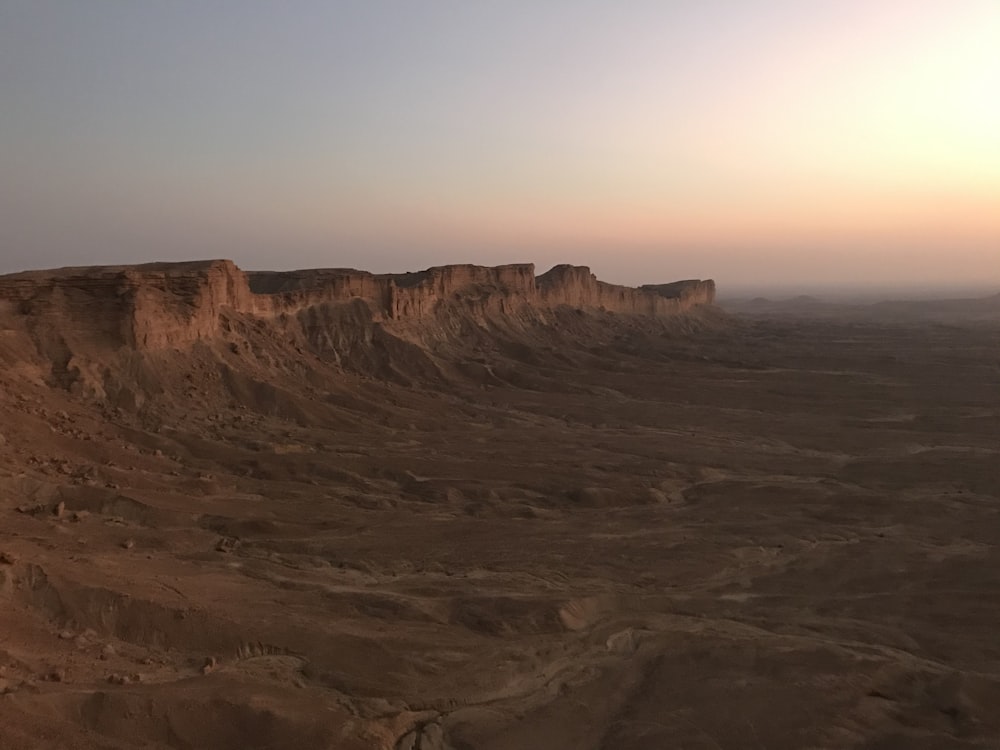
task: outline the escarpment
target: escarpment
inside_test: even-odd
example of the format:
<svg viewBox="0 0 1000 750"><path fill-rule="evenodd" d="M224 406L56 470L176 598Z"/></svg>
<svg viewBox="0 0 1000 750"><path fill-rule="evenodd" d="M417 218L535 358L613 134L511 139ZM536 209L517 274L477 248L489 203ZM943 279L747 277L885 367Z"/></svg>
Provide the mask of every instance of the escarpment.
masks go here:
<svg viewBox="0 0 1000 750"><path fill-rule="evenodd" d="M375 274L352 269L323 269L282 272L244 272L229 260L59 269L0 276L0 330L31 344L37 358L50 364L49 379L65 387L86 381L99 396L110 362L117 357L184 350L198 342L225 342L233 330L264 326L272 335L338 361L348 354L359 357L362 348L376 349L361 357L376 362L401 341L417 346L448 338L461 338L487 328L522 327L544 323L561 309L590 310L655 319L680 315L714 302L714 284L710 281L688 281L634 288L600 282L586 267L560 265L536 278L533 264L516 264L493 267L454 265L401 274ZM9 364L17 358L9 345L0 354Z"/></svg>
<svg viewBox="0 0 1000 750"><path fill-rule="evenodd" d="M656 317L675 315L686 311L697 305L714 303L715 286L713 281L689 280L660 285L647 285L635 288L611 284L599 281L589 268L581 266L559 265L537 278L540 300L547 305L565 305L578 308L600 308L614 313L640 315Z"/></svg>
<svg viewBox="0 0 1000 750"><path fill-rule="evenodd" d="M0 277L0 302L6 303L8 321L19 318L26 327L72 341L102 348L128 347L151 350L180 346L195 340L212 336L218 331L220 313L224 310L252 311L254 303L245 274L230 261L217 261L182 263L163 263L116 267L89 267L27 272Z"/></svg>

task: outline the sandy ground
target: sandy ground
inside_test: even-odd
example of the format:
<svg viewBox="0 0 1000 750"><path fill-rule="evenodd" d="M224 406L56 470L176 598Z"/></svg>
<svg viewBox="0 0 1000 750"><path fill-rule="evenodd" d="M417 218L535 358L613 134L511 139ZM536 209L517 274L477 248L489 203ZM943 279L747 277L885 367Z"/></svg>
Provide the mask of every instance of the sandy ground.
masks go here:
<svg viewBox="0 0 1000 750"><path fill-rule="evenodd" d="M0 413L0 743L3 748L399 748L407 750L838 748L1000 748L1000 324L761 315L665 333L622 328L599 340L577 335L573 344L478 344L474 354L449 354L464 376L441 382L340 372L335 378L239 376L229 351L175 355L176 380L137 411L103 407L5 370Z"/></svg>

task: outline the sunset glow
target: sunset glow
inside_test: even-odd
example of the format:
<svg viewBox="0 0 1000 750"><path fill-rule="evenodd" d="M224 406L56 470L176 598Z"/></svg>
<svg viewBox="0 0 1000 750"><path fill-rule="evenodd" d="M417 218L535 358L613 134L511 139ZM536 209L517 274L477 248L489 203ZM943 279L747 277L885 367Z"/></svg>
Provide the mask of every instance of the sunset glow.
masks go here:
<svg viewBox="0 0 1000 750"><path fill-rule="evenodd" d="M377 270L404 270L448 262L587 262L608 279L627 283L710 275L721 283L1000 282L1000 4L993 0L816 3L771 2L675 4L636 1L632 3L229 3L112 4L45 1L7 4L0 11L0 93L5 109L0 141L0 272L31 266L226 256L248 267L358 266Z"/></svg>

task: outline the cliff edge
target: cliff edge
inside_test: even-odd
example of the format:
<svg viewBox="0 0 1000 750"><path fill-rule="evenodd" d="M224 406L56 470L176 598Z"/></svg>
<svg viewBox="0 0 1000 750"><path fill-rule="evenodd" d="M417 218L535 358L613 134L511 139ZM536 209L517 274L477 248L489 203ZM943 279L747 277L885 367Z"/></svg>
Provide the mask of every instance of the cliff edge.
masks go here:
<svg viewBox="0 0 1000 750"><path fill-rule="evenodd" d="M0 275L0 317L26 319L34 329L51 327L60 334L103 348L165 349L217 335L223 310L268 319L320 305L362 302L376 321L413 321L441 314L443 303L463 300L501 312L527 307L542 310L563 306L653 317L676 315L715 301L714 281L692 280L634 288L599 282L586 266L559 265L536 278L533 263L491 267L460 265L437 267L414 273L378 275L352 269L321 269L284 272L244 272L228 259L201 262L161 263L130 266L69 268Z"/></svg>
<svg viewBox="0 0 1000 750"><path fill-rule="evenodd" d="M247 349L245 340L251 331L263 332L335 362L364 361L368 369L384 369L393 352L408 346L431 351L442 341L465 341L489 331L519 330L549 325L566 309L650 320L669 319L714 303L714 282L694 280L634 288L599 282L587 267L560 265L537 277L532 263L495 266L453 265L400 274L375 274L352 269L319 269L284 272L244 272L228 259L195 262L73 268L0 275L0 359L11 368L31 361L44 363L46 381L64 387L81 387L96 396L105 395L109 378L131 357L187 350L197 342Z"/></svg>

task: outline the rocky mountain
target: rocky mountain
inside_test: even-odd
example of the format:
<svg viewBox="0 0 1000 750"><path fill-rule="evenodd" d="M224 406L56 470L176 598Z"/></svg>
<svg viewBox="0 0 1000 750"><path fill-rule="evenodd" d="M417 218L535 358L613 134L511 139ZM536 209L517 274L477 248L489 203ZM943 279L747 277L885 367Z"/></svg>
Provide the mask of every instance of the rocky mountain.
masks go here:
<svg viewBox="0 0 1000 750"><path fill-rule="evenodd" d="M536 278L532 263L491 267L455 264L414 273L378 275L350 269L323 269L283 272L244 272L229 260L76 268L18 273L0 277L0 355L9 367L33 370L34 377L95 399L110 399L117 407L137 404L163 378L165 353L189 353L195 345L218 348L230 367L244 371L282 361L279 370L314 366L316 358L351 369L388 377L435 373L467 366L468 346L483 338L529 338L541 331L558 332L568 311L598 315L616 314L652 325L713 304L715 290L713 281L687 281L638 289L599 282L587 267L560 265Z"/></svg>

